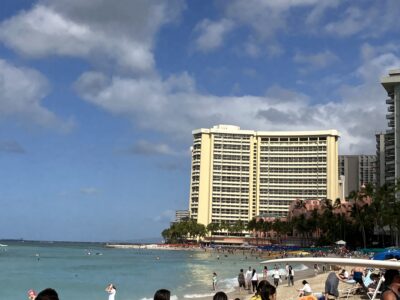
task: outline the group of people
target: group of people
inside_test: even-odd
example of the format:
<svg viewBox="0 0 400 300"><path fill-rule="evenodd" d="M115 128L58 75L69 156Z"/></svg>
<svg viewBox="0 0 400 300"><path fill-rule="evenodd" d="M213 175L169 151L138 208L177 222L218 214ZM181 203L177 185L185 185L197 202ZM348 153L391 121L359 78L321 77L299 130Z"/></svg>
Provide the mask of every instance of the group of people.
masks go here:
<svg viewBox="0 0 400 300"><path fill-rule="evenodd" d="M249 294L251 291L256 292L259 280L259 277L257 272L256 269L251 269L251 265L245 273L244 272L241 268L237 278L238 280L239 288L239 292L246 289L249 290ZM267 279L267 267L265 266L263 273L263 279Z"/></svg>
<svg viewBox="0 0 400 300"><path fill-rule="evenodd" d="M353 282L357 284L360 290L367 292L374 292L378 287L378 282L380 275L369 272L365 275L364 268L357 267L352 270L350 275L344 268L337 272L333 272L329 273L325 283L325 298L326 300L331 296L338 298L339 296L339 292L338 288L339 282L347 282L345 283ZM384 300L400 300L400 274L398 270L387 270L384 274L384 278L385 278L383 286L380 287L381 299ZM365 279L369 279L369 283L367 285Z"/></svg>
<svg viewBox="0 0 400 300"><path fill-rule="evenodd" d="M258 275L255 269L249 267L245 274L242 268L238 275L239 294L243 290L247 289L250 292L255 292L255 296L251 300L265 299L269 299L275 293L276 289L281 281L281 273L276 265L272 272L273 284L268 281L268 270L267 266L264 266L263 273L263 277L261 281L259 281ZM303 288L299 289L299 297L311 295L312 291L311 287L307 281L303 279ZM294 286L294 271L291 265L286 265L286 277L288 281L288 286ZM269 295L267 298L261 298L262 290Z"/></svg>

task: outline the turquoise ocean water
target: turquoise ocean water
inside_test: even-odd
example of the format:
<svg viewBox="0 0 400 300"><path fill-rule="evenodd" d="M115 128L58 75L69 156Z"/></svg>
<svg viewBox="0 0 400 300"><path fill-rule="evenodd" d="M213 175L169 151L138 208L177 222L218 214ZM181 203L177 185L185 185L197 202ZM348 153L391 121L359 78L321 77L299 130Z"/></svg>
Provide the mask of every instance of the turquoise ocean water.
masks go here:
<svg viewBox="0 0 400 300"><path fill-rule="evenodd" d="M61 299L88 300L96 300L107 299L107 294L104 290L106 285L112 282L117 286L116 300L132 300L151 299L156 289L165 288L170 290L175 299L194 299L211 295L211 278L214 271L218 274L218 284L219 290L230 291L237 285L236 277L240 268L246 269L250 266L255 267L258 272L262 273L262 267L259 259L241 254L216 253L197 251L177 251L137 249L117 249L107 248L100 244L45 243L9 242L7 247L0 247L0 299L15 300L26 299L26 292L31 288L39 291L47 287L51 287L57 290Z"/></svg>

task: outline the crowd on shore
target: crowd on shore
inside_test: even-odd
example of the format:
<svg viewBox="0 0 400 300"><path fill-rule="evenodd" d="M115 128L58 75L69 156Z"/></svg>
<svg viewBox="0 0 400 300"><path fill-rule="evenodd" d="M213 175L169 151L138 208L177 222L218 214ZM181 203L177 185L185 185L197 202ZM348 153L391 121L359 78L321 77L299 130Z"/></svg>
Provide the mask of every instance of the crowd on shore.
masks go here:
<svg viewBox="0 0 400 300"><path fill-rule="evenodd" d="M381 300L400 300L400 275L398 270L386 270L385 275L385 283L381 286L377 285L382 274L382 270L373 270L355 266L349 273L345 269L334 266L332 272L329 266L315 264L313 269L309 269L307 274L300 272L299 280L295 281L295 272L291 265L286 264L285 268L280 268L275 265L271 270L264 266L262 273L258 273L255 268L249 267L246 271L240 269L237 279L237 290L229 295L229 299L240 300L276 300L279 294L279 299L290 300L294 299L309 300L327 300L333 297L337 299L341 295L339 285L341 283L357 286L355 290L365 297L368 293L372 293L378 288ZM235 254L239 251L253 256L281 258L308 255L301 252L289 252L285 250L260 252L254 249L247 250L215 248L211 250L221 254ZM48 288L37 294L34 290L28 290L28 300L58 300L58 294L54 289ZM342 249L338 252L331 251L321 253L317 251L309 253L308 256L320 256L365 257L363 253L346 251ZM228 300L228 295L223 291L219 291L217 272L212 272L212 290L216 293L207 300ZM172 294L166 289L159 289L154 295L153 300L170 300ZM108 294L108 300L115 300L116 294L116 286L110 283L105 290ZM284 280L287 284L287 289Z"/></svg>

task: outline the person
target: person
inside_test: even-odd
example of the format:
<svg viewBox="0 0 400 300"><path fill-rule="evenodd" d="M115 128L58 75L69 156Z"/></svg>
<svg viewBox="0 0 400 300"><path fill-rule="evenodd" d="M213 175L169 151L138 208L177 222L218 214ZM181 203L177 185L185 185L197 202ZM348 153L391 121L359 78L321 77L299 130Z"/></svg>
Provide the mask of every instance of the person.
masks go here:
<svg viewBox="0 0 400 300"><path fill-rule="evenodd" d="M276 288L272 285L266 280L261 280L263 281L260 281L257 287L257 291L255 295L250 298L250 300L275 300L276 298Z"/></svg>
<svg viewBox="0 0 400 300"><path fill-rule="evenodd" d="M159 289L159 291L158 289L154 295L153 300L170 300L170 291L166 289Z"/></svg>
<svg viewBox="0 0 400 300"><path fill-rule="evenodd" d="M285 273L286 271L285 275L285 279L289 278L288 277L289 271L289 267L288 263L286 263L285 268Z"/></svg>
<svg viewBox="0 0 400 300"><path fill-rule="evenodd" d="M35 300L37 295L36 291L35 291L32 289L31 289L27 292L28 296L28 299L31 300Z"/></svg>
<svg viewBox="0 0 400 300"><path fill-rule="evenodd" d="M349 278L349 273L344 269L343 269L339 272L338 277L339 275L340 279L344 280L348 280Z"/></svg>
<svg viewBox="0 0 400 300"><path fill-rule="evenodd" d="M310 284L305 280L302 281L303 286L304 287L298 290L300 292L298 297L300 297L307 296L312 294L312 290Z"/></svg>
<svg viewBox="0 0 400 300"><path fill-rule="evenodd" d="M36 296L35 300L59 300L57 292L53 289L51 288L47 288L43 290Z"/></svg>
<svg viewBox="0 0 400 300"><path fill-rule="evenodd" d="M263 273L263 279L266 280L267 280L268 276L268 270L267 266L264 266Z"/></svg>
<svg viewBox="0 0 400 300"><path fill-rule="evenodd" d="M213 273L212 280L212 288L215 292L216 289L217 283L217 275L214 271Z"/></svg>
<svg viewBox="0 0 400 300"><path fill-rule="evenodd" d="M319 267L318 264L314 264L314 272L315 276L317 276L319 271Z"/></svg>
<svg viewBox="0 0 400 300"><path fill-rule="evenodd" d="M247 288L249 291L250 293L251 285L252 271L251 266L248 267L250 268L246 271L245 276Z"/></svg>
<svg viewBox="0 0 400 300"><path fill-rule="evenodd" d="M243 287L244 290L245 288L245 277L243 271L243 269L240 269L240 271L238 275L239 292L240 294Z"/></svg>
<svg viewBox="0 0 400 300"><path fill-rule="evenodd" d="M353 280L359 284L361 285L364 290L367 290L367 288L364 283L363 280L363 274L365 270L361 267L356 267L352 270L353 276Z"/></svg>
<svg viewBox="0 0 400 300"><path fill-rule="evenodd" d="M258 282L258 275L255 269L253 269L251 281L252 285L252 291L255 292L257 288Z"/></svg>
<svg viewBox="0 0 400 300"><path fill-rule="evenodd" d="M224 292L220 291L221 292L217 292L213 297L213 300L228 300L228 298L226 294Z"/></svg>
<svg viewBox="0 0 400 300"><path fill-rule="evenodd" d="M337 298L338 296L339 298L339 293L338 289L339 281L341 281L345 282L346 280L341 276L343 272L343 269L339 274L335 272L333 272L329 273L325 283L325 300L328 300L329 295L331 295Z"/></svg>
<svg viewBox="0 0 400 300"><path fill-rule="evenodd" d="M387 270L385 273L385 289L382 294L381 297L382 300L399 300L400 298L400 290L399 292L400 284L400 278L399 271L397 270Z"/></svg>
<svg viewBox="0 0 400 300"><path fill-rule="evenodd" d="M294 271L291 265L289 265L288 274L288 286L292 285L293 287L294 285Z"/></svg>
<svg viewBox="0 0 400 300"><path fill-rule="evenodd" d="M272 277L273 277L273 280L275 287L278 287L280 278L280 274L278 268L279 267L275 267L275 269L274 269Z"/></svg>
<svg viewBox="0 0 400 300"><path fill-rule="evenodd" d="M108 299L109 300L115 300L116 289L115 285L111 284L110 284L106 287L105 291L109 294Z"/></svg>

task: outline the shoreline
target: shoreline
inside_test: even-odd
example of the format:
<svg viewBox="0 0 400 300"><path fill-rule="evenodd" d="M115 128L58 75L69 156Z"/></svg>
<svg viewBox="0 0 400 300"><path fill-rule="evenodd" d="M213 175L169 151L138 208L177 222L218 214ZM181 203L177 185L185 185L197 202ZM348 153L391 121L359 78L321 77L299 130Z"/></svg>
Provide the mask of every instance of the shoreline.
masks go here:
<svg viewBox="0 0 400 300"><path fill-rule="evenodd" d="M303 288L302 281L306 279L312 288L313 294L317 294L324 295L325 283L327 277L330 272L334 272L328 270L324 272L320 271L316 276L312 267L307 268L309 269L295 272L295 278L293 286L288 286L287 280L282 279L282 283L280 283L277 289L277 300L297 300L299 292L298 289ZM238 286L235 286L234 291L226 293L229 300L233 300L237 298L241 300L249 300L255 293L248 293L248 290L242 291L240 294ZM338 299L346 299L348 289L352 287L352 285L344 282L339 282L339 295ZM351 296L352 300L361 300L366 298L366 294L352 294ZM214 298L212 296L208 297L196 298L202 300L211 300ZM269 281L272 285L271 277ZM215 293L219 291L218 289Z"/></svg>

